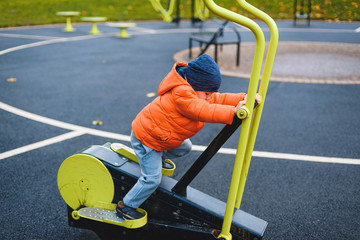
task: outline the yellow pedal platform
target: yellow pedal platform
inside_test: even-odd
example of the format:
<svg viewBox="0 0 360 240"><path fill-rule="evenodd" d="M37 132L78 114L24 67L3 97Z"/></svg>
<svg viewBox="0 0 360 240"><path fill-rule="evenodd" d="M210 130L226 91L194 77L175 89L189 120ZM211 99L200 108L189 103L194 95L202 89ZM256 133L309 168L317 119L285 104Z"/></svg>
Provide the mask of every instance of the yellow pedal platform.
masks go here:
<svg viewBox="0 0 360 240"><path fill-rule="evenodd" d="M139 228L143 226L147 223L147 213L145 210L138 208L137 211L143 213L144 217L134 220L130 220L121 218L116 215L115 210L116 204L109 203L107 208L106 209L94 207L87 207L81 208L72 212L72 217L76 220L80 219L80 217L81 217L92 220L102 222L119 226L132 229L137 228Z"/></svg>
<svg viewBox="0 0 360 240"><path fill-rule="evenodd" d="M144 215L142 218L134 220L123 219L118 217L115 212L116 204L112 203L115 191L114 184L111 174L100 160L88 154L78 153L80 154L75 154L64 160L59 169L57 179L59 192L68 206L72 208L72 218L78 221L81 217L84 218L129 228L139 228L143 226L147 223L147 212L144 210L139 208L136 210Z"/></svg>
<svg viewBox="0 0 360 240"><path fill-rule="evenodd" d="M138 160L135 154L133 149L126 146L120 143L112 143L110 146L111 149L115 152L133 161L138 163ZM166 176L172 176L175 170L176 166L174 162L173 162L169 159L165 159L165 161L173 166L174 167L170 169L164 168L162 170L162 174Z"/></svg>

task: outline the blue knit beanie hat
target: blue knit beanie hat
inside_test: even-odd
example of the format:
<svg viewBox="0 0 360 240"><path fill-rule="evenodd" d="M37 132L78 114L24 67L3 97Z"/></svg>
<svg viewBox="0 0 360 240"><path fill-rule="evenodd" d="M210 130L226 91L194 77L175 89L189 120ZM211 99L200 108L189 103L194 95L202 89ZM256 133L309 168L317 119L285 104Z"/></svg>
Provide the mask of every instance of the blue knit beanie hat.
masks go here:
<svg viewBox="0 0 360 240"><path fill-rule="evenodd" d="M221 76L219 68L215 61L208 55L204 54L195 59L190 62L186 68L185 74L188 82L193 88L196 91L217 92L220 87L221 83Z"/></svg>

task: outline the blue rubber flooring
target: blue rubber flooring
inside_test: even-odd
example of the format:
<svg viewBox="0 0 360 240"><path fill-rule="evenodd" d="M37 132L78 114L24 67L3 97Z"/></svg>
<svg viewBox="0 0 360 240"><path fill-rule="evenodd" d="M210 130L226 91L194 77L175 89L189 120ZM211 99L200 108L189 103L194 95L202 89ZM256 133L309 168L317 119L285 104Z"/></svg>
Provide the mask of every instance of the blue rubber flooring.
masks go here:
<svg viewBox="0 0 360 240"><path fill-rule="evenodd" d="M195 28L185 21L178 25L155 22L137 22L137 28L127 30L133 35L131 39L117 39L118 30L100 24L99 29L104 33L99 36L89 36L90 24L74 24L78 31L72 33L62 33L63 25L40 26L4 29L0 29L0 102L30 113L80 126L129 136L132 120L141 109L153 99L145 95L156 91L159 84L174 64L173 54L188 47L188 37ZM268 222L268 226L263 239L360 239L360 162L351 164L311 162L271 158L253 157L248 176L241 209ZM256 151L354 159L360 161L360 111L359 95L360 85L310 84L279 82L270 82L267 97L255 147ZM87 146L109 142L121 142L129 146L129 142L87 134L8 157L0 159L0 200L2 208L0 215L0 239L99 239L91 231L72 228L67 225L66 205L57 188L57 171L63 160ZM0 109L0 154L72 131L16 115L10 111ZM280 41L306 41L351 43L360 44L359 23L342 23L312 22L310 27L294 27L291 21L278 21ZM226 202L235 155L217 154L190 185ZM193 144L206 146L222 128L222 124L207 124L192 140ZM248 79L224 76L220 92L247 92ZM189 156L175 160L177 168L174 178L179 179L201 152L193 151ZM239 133L239 129L223 147L236 149ZM243 41L255 41L250 31L240 30ZM7 52L3 51L23 45L23 49ZM41 46L27 46L44 41L51 41ZM92 126L93 120L102 120L102 125ZM207 26L215 28L219 24L208 21ZM261 22L268 42L269 34ZM16 82L8 82L8 78L16 78Z"/></svg>

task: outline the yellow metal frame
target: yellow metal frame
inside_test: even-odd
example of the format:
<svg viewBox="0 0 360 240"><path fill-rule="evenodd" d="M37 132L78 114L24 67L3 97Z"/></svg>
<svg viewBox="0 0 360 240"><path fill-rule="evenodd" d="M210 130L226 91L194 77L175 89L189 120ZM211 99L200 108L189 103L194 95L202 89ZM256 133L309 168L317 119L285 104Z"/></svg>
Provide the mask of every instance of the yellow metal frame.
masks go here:
<svg viewBox="0 0 360 240"><path fill-rule="evenodd" d="M251 5L244 0L237 0L240 6L244 8L247 11L253 14L257 18L258 18L266 23L270 30L270 40L267 53L259 90L259 94L262 102L255 110L250 131L245 158L244 165L242 169L241 178L240 176L241 181L239 187L237 195L235 207L240 208L241 201L249 167L254 146L260 121L268 87L277 47L278 43L279 35L277 26L273 19L268 15L260 10Z"/></svg>
<svg viewBox="0 0 360 240"><path fill-rule="evenodd" d="M161 6L160 0L149 0L151 3L153 7L157 12L161 13L162 16L164 21L167 22L172 22L172 18L171 16L173 12L175 5L176 0L170 0L169 8L167 12L162 5Z"/></svg>
<svg viewBox="0 0 360 240"><path fill-rule="evenodd" d="M270 77L276 51L278 40L278 32L277 27L272 18L260 10L249 4L244 0L237 0L241 7L266 23L270 29L271 35L268 51L265 63L259 91L261 102L253 112L256 93L258 86L265 48L265 40L264 35L261 29L255 22L248 18L228 10L217 5L211 0L204 0L207 7L215 14L221 17L237 23L250 29L255 36L256 42L253 64L248 89L246 105L241 108L237 114L239 118L243 119L237 149L227 202L222 229L218 237L228 240L232 239L230 231L234 208L240 208L241 201L248 171L255 142L259 124L265 100Z"/></svg>
<svg viewBox="0 0 360 240"><path fill-rule="evenodd" d="M203 21L205 21L209 16L209 11L207 7L204 4L203 0L194 0L194 17L198 18Z"/></svg>
<svg viewBox="0 0 360 240"><path fill-rule="evenodd" d="M160 2L160 0L149 0L155 10L162 15L164 22L172 22L173 18L171 15L173 14L175 7L175 2L180 0L170 0L169 7L168 11L167 9L166 11ZM202 20L202 21L206 20L209 16L209 11L204 4L203 0L194 0L194 17L196 17Z"/></svg>

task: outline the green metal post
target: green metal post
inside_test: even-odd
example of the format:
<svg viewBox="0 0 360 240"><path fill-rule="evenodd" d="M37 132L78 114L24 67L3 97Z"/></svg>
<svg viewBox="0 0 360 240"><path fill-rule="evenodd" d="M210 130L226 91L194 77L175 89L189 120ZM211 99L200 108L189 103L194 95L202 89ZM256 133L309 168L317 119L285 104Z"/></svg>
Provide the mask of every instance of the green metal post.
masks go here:
<svg viewBox="0 0 360 240"><path fill-rule="evenodd" d="M255 22L250 19L228 10L217 5L211 0L204 0L206 5L214 14L247 27L255 34L256 44L255 52L249 85L248 87L247 102L243 110L247 113L247 117L242 122L241 132L238 145L230 187L223 223L222 230L218 237L219 238L223 238L228 240L232 239L230 231L236 198L239 185L240 175L242 171L247 143L251 124L251 120L253 111L256 93L258 86L264 51L265 49L265 40L264 35L259 26Z"/></svg>
<svg viewBox="0 0 360 240"><path fill-rule="evenodd" d="M271 36L269 44L266 58L259 91L259 95L261 96L261 103L255 110L248 141L248 145L247 145L244 163L241 174L239 188L237 194L235 207L240 208L241 202L246 181L249 168L252 154L262 113L264 105L269 82L274 60L278 42L279 35L277 26L273 19L265 13L251 5L244 0L237 0L241 7L263 21L267 24L270 30Z"/></svg>

